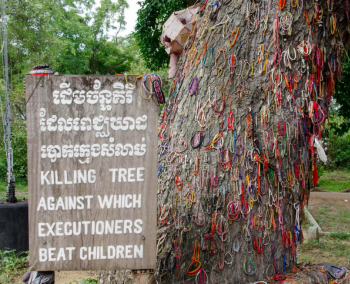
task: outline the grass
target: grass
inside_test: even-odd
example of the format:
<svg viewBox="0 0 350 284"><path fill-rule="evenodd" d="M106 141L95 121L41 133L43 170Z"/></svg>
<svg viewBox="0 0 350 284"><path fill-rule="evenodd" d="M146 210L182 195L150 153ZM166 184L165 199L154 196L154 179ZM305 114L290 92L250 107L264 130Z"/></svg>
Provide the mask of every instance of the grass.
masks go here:
<svg viewBox="0 0 350 284"><path fill-rule="evenodd" d="M0 284L15 283L14 277L15 278L22 275L27 271L29 259L28 252L22 253L16 253L15 250L0 250Z"/></svg>
<svg viewBox="0 0 350 284"><path fill-rule="evenodd" d="M310 212L322 229L323 231L328 232L350 233L350 209L337 209L330 203L325 203L320 207L311 209L310 207L309 210Z"/></svg>
<svg viewBox="0 0 350 284"><path fill-rule="evenodd" d="M346 171L338 170L336 171L328 172L324 172L320 178L317 185L318 188L328 191L341 191L350 188L350 171Z"/></svg>
<svg viewBox="0 0 350 284"><path fill-rule="evenodd" d="M307 232L309 228L313 226L313 225L310 221L307 214L305 214L305 220L302 224L302 228L305 229L306 229Z"/></svg>
<svg viewBox="0 0 350 284"><path fill-rule="evenodd" d="M341 232L334 232L336 233L331 233L330 236L332 238L342 240L350 240L350 234L345 233Z"/></svg>
<svg viewBox="0 0 350 284"><path fill-rule="evenodd" d="M346 265L350 263L350 247L349 243L330 237L325 237L319 240L306 242L300 245L299 249L298 262L302 262L309 261L312 263L330 262L336 265Z"/></svg>
<svg viewBox="0 0 350 284"><path fill-rule="evenodd" d="M27 181L23 180L17 180L15 184L15 190L17 199L28 199L28 188ZM6 198L7 181L3 180L0 180L0 200L5 200Z"/></svg>

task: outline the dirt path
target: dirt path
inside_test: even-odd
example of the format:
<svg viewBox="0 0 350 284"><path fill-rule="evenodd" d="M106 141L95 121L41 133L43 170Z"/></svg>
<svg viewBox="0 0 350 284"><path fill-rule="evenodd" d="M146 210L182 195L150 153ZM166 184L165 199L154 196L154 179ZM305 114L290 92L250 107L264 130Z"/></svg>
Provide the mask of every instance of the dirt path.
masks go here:
<svg viewBox="0 0 350 284"><path fill-rule="evenodd" d="M328 192L311 192L309 204L312 207L317 206L325 202L334 202L334 206L338 206L343 207L350 209L350 193L336 192L332 192L326 191ZM347 202L343 200L348 200Z"/></svg>
<svg viewBox="0 0 350 284"><path fill-rule="evenodd" d="M68 284L76 280L90 278L94 278L96 277L96 273L93 271L62 271L58 272L55 272L55 284Z"/></svg>

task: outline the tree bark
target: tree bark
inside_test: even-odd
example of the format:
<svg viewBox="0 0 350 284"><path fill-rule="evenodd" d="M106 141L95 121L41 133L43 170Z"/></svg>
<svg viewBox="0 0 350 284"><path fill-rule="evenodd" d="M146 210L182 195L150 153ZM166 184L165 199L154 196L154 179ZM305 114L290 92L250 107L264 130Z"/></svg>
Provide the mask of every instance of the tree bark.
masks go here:
<svg viewBox="0 0 350 284"><path fill-rule="evenodd" d="M154 273L150 271L139 271L122 270L120 271L101 271L98 273L99 277L99 284L132 284L130 283L137 284L155 284L155 282Z"/></svg>
<svg viewBox="0 0 350 284"><path fill-rule="evenodd" d="M98 272L98 279L99 277L98 283L101 284L129 284L134 283L134 276L132 272L133 271L128 270L112 271L104 271L104 270Z"/></svg>
<svg viewBox="0 0 350 284"><path fill-rule="evenodd" d="M181 283L196 277L199 283L204 281L204 270L206 274L206 283L248 283L291 271L297 263L297 249L302 238L300 225L304 216L303 207L307 204L311 185L317 182L317 151L313 143L315 137L322 142L322 133L335 83L341 72L340 57L344 44L348 42L348 34L344 32L348 24L343 1L335 1L332 13L325 2L304 1L302 9L297 7L302 3L286 1L284 8L280 11L278 1L230 1L221 1L221 9L210 19L211 7L207 6L202 14L197 16L198 24L187 41L185 51L179 60L177 77L174 81L160 124L159 164L161 168L159 178L158 264L157 271L158 280L164 283ZM288 21L288 15L293 17L291 29L276 33L273 28L277 14L279 27ZM311 55L298 53L297 47L304 39L312 45ZM316 5L323 9L323 16L316 14L321 22L312 21ZM237 65L229 71L231 54L235 55ZM336 31L330 28L332 14L336 21ZM310 26L309 28L303 11L307 10ZM210 28L201 40L204 27ZM196 86L195 77L199 81L195 93L191 95ZM200 267L204 269L194 273L188 273ZM264 33L264 19L267 23ZM231 46L238 32L236 42ZM205 46L207 55L204 62Z"/></svg>
<svg viewBox="0 0 350 284"><path fill-rule="evenodd" d="M297 263L298 246L302 240L301 225L304 216L303 207L307 204L311 185L317 182L317 151L314 145L315 138L322 142L322 134L335 84L341 74L340 55L348 41L348 34L344 32L348 24L344 1L318 2L302 1L261 1L225 0L220 2L221 6L217 13L212 13L219 7L208 5L197 16L197 24L188 39L183 53L178 62L178 72L169 93L168 101L162 113L159 128L158 244L156 277L159 282L167 283L248 283L291 271ZM280 28L288 23L292 14L291 30ZM336 28L331 27L331 17L336 20ZM305 46L298 51L298 45L305 40ZM307 11L310 27L303 12ZM331 13L328 9L334 3ZM314 10L317 17L313 21Z"/></svg>

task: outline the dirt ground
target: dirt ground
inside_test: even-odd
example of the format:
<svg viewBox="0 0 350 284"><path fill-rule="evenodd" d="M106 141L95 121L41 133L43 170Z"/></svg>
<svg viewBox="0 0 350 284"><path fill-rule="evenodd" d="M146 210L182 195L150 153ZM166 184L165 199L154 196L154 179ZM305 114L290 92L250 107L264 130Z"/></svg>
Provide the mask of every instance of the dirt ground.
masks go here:
<svg viewBox="0 0 350 284"><path fill-rule="evenodd" d="M79 280L89 278L96 279L96 275L95 271L56 271L55 274L55 284L69 284L75 281L80 284ZM12 283L14 284L18 284L23 283L22 280L22 276L21 276L14 278Z"/></svg>
<svg viewBox="0 0 350 284"><path fill-rule="evenodd" d="M310 198L308 208L310 212L320 226L322 230L326 232L349 233L350 231L350 193L334 192L312 192ZM301 244L298 252L298 262L308 262L315 263L328 262L341 265L348 265L350 262L350 244L349 239L340 239L329 237L322 237L317 241L312 241L308 242L307 237L307 227L303 232L305 238L303 244Z"/></svg>
<svg viewBox="0 0 350 284"><path fill-rule="evenodd" d="M55 284L68 284L76 280L90 278L95 278L96 276L95 272L93 271L62 271L58 272L55 272Z"/></svg>
<svg viewBox="0 0 350 284"><path fill-rule="evenodd" d="M350 233L350 193L336 192L311 192L308 208L310 212L315 219L318 223L323 231L328 232L343 232Z"/></svg>
<svg viewBox="0 0 350 284"><path fill-rule="evenodd" d="M330 203L336 208L345 208L350 209L350 193L348 192L335 192L324 191L320 192L311 192L309 203L309 207L311 208L321 206L325 203ZM347 200L349 201L344 201Z"/></svg>

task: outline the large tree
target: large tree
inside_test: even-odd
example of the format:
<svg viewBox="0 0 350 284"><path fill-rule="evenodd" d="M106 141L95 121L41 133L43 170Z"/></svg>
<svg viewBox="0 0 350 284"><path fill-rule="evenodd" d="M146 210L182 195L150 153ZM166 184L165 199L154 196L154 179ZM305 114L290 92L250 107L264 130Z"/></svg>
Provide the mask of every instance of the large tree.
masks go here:
<svg viewBox="0 0 350 284"><path fill-rule="evenodd" d="M211 5L203 0L197 18L197 23L187 41L184 52L178 63L178 72L172 86L159 128L159 190L158 243L156 276L164 283L181 283L193 277L202 282L204 278L212 283L247 283L290 271L297 262L298 245L302 240L301 225L304 214L303 209L308 201L311 185L316 185L318 178L316 163L321 150L316 149L317 142L322 143L324 127L336 83L341 75L341 57L349 38L347 31L349 11L347 1L247 1L237 0L217 1Z"/></svg>
<svg viewBox="0 0 350 284"><path fill-rule="evenodd" d="M318 1L302 0L254 1L232 0L210 2L203 0L200 4L200 11L196 18L197 22L188 38L184 51L178 62L178 72L169 93L169 98L161 117L159 128L159 162L157 258L158 262L155 275L159 283L235 283L248 283L291 271L297 263L298 247L303 238L301 227L304 216L304 208L308 201L311 186L317 184L318 176L316 164L319 155L323 157L321 146L330 104L342 72L341 57L348 48L349 1ZM296 275L295 282L301 283L300 275Z"/></svg>

